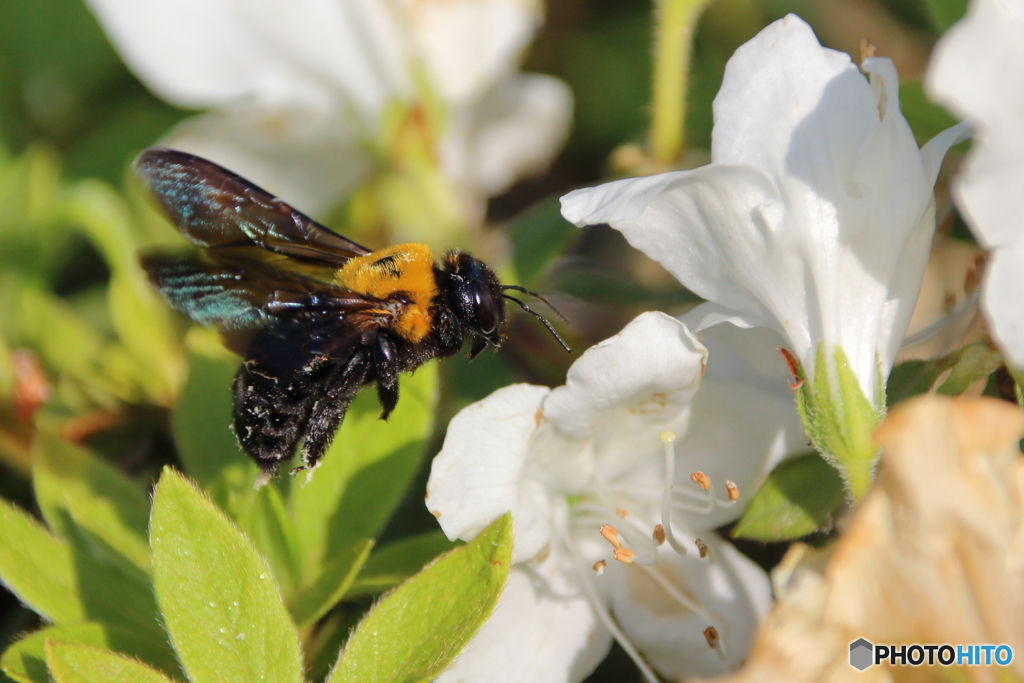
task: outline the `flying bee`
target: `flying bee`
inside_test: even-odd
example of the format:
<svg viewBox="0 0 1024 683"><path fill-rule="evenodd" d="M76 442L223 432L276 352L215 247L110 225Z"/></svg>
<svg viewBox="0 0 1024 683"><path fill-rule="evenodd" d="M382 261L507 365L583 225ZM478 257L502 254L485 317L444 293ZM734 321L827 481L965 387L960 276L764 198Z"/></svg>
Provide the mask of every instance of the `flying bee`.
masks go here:
<svg viewBox="0 0 1024 683"><path fill-rule="evenodd" d="M410 243L372 251L324 227L248 181L210 161L178 151L151 147L140 154L134 168L169 218L186 238L203 249L187 254L149 254L142 257L142 266L167 303L199 324L219 329L226 346L244 358L233 383L234 409L232 428L242 449L268 474L276 474L282 462L292 458L301 440L301 469L312 469L323 456L355 395L364 386L374 382L385 420L399 400L399 374L414 369L432 358L452 356L469 340L471 359L488 346L500 347L506 336L506 300L511 300L539 319L568 352L568 347L548 321L505 291L515 290L545 299L516 285L502 285L489 265L455 248L438 263L427 245Z"/></svg>

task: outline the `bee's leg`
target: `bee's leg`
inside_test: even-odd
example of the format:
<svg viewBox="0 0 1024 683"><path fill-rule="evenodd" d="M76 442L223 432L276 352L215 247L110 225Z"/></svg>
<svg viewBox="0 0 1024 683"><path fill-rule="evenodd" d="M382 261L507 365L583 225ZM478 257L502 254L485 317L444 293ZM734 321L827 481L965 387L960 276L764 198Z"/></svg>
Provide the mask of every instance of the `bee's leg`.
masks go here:
<svg viewBox="0 0 1024 683"><path fill-rule="evenodd" d="M370 360L367 351L359 350L348 361L329 381L319 386L323 388L312 404L301 455L303 465L300 469L311 469L315 467L331 443L349 405L359 390L367 381L370 370Z"/></svg>
<svg viewBox="0 0 1024 683"><path fill-rule="evenodd" d="M255 461L264 472L272 476L276 474L280 464L291 457L304 429L310 410L311 397L294 377L286 375L276 376L272 369L250 360L242 364L234 380L234 411L232 428L240 445Z"/></svg>
<svg viewBox="0 0 1024 683"><path fill-rule="evenodd" d="M381 419L386 420L396 406L399 398L399 387L398 380L399 368L396 349L394 343L387 335L382 333L377 338L373 356L374 368L376 377L378 398L382 407Z"/></svg>

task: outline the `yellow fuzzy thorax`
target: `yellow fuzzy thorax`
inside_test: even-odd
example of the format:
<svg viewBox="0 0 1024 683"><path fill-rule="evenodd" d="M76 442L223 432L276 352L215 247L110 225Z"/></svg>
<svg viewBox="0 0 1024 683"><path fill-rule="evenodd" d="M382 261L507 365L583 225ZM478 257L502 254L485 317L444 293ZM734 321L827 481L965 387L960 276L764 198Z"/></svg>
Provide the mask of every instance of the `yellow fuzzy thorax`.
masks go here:
<svg viewBox="0 0 1024 683"><path fill-rule="evenodd" d="M382 299L386 299L400 292L407 294L411 303L406 305L392 329L398 334L412 343L418 342L429 332L432 321L429 310L431 301L438 292L434 275L434 258L430 248L423 244L409 243L391 246L348 261L337 273L337 280L342 287L351 291Z"/></svg>

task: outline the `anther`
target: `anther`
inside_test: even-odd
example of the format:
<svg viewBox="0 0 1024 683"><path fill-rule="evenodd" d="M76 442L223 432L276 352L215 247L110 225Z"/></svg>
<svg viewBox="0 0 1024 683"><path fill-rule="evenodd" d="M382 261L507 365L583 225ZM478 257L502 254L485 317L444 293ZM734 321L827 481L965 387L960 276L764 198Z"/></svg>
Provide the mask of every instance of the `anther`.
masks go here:
<svg viewBox="0 0 1024 683"><path fill-rule="evenodd" d="M665 530L662 524L657 524L654 528L652 536L657 545L659 546L663 545L666 539L666 535Z"/></svg>
<svg viewBox="0 0 1024 683"><path fill-rule="evenodd" d="M702 539L698 538L695 540L695 544L698 548L699 554L702 559L706 559L708 555L709 549L706 543Z"/></svg>
<svg viewBox="0 0 1024 683"><path fill-rule="evenodd" d="M863 63L866 59L873 58L876 53L876 46L867 39L862 39L860 43L861 62Z"/></svg>
<svg viewBox="0 0 1024 683"><path fill-rule="evenodd" d="M778 350L784 358L788 369L795 381L789 384L790 389L795 390L799 389L803 384L805 379L801 374L801 369L799 363L793 354L783 347L779 347Z"/></svg>
<svg viewBox="0 0 1024 683"><path fill-rule="evenodd" d="M621 541L621 537L616 529L610 525L605 524L600 527L600 534L617 550L622 547Z"/></svg>
<svg viewBox="0 0 1024 683"><path fill-rule="evenodd" d="M593 571L599 576L603 574L607 564L605 560L598 560L593 566Z"/></svg>
<svg viewBox="0 0 1024 683"><path fill-rule="evenodd" d="M613 552L613 556L616 560L624 563L625 564L632 564L634 561L635 553L631 550L624 548L616 548Z"/></svg>
<svg viewBox="0 0 1024 683"><path fill-rule="evenodd" d="M730 480L726 480L725 485L727 493L728 499L733 502L737 501L739 499L740 493L738 486Z"/></svg>
<svg viewBox="0 0 1024 683"><path fill-rule="evenodd" d="M691 474L690 477L691 481L698 484L705 492L711 489L711 479L703 471L698 471Z"/></svg>
<svg viewBox="0 0 1024 683"><path fill-rule="evenodd" d="M709 626L703 632L709 647L715 650L720 638L718 632L714 626Z"/></svg>
<svg viewBox="0 0 1024 683"><path fill-rule="evenodd" d="M628 512L625 510L621 508L616 508L615 510L615 514L619 517L624 519L628 516Z"/></svg>

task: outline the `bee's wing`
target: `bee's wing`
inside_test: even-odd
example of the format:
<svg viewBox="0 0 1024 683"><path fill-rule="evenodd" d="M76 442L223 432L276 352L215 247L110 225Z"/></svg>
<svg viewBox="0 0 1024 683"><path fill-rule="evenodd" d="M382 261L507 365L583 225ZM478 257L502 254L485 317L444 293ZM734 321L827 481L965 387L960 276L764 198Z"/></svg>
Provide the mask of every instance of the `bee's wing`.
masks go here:
<svg viewBox="0 0 1024 683"><path fill-rule="evenodd" d="M166 213L188 239L198 245L213 249L254 245L273 252L311 261L339 265L354 257L368 254L369 250L331 231L248 181L212 162L190 154L164 148L149 148L141 153L135 163L136 172L151 190Z"/></svg>
<svg viewBox="0 0 1024 683"><path fill-rule="evenodd" d="M299 272L278 268L272 263L243 259L222 263L208 263L197 255L182 256L157 253L142 256L142 264L150 279L170 306L200 324L220 330L227 346L240 354L246 353L251 337L278 316L328 311L338 317L363 311L380 310L381 301L302 276Z"/></svg>

